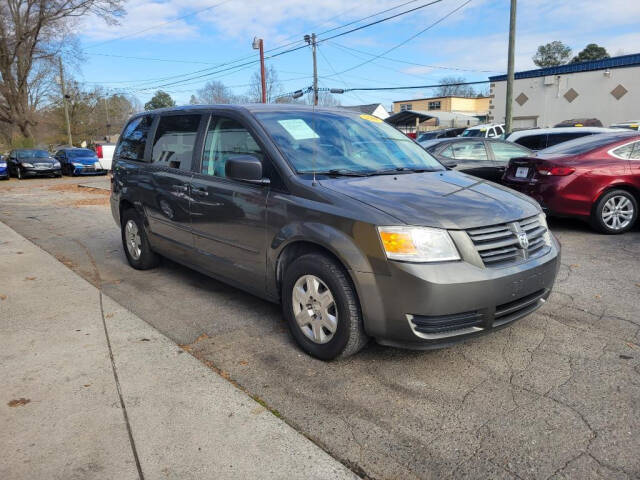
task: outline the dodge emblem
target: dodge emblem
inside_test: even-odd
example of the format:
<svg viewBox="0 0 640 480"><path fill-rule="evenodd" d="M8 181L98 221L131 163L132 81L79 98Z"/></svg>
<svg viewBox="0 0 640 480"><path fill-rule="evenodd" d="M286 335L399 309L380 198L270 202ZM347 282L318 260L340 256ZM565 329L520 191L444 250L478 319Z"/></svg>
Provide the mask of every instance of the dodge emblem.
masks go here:
<svg viewBox="0 0 640 480"><path fill-rule="evenodd" d="M517 235L520 247L525 250L528 248L529 244L529 240L527 235L526 232L518 232Z"/></svg>

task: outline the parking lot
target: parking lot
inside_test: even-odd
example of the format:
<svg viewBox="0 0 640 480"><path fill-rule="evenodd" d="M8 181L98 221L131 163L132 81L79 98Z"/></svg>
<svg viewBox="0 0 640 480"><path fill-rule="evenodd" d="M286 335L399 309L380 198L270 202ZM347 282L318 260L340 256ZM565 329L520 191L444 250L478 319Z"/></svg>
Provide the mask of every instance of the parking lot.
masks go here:
<svg viewBox="0 0 640 480"><path fill-rule="evenodd" d="M534 314L501 331L447 349L424 352L404 351L370 344L363 352L347 360L325 363L303 354L292 341L278 307L168 261L152 271L136 271L128 266L121 247L120 232L110 214L107 190L77 186L86 183L108 187L107 177L7 181L0 183L0 220L62 262L207 365L213 375L221 375L266 405L277 415L365 479L434 478L639 478L640 474L640 267L640 233L637 228L622 236L606 236L593 233L586 225L574 220L551 220L550 227L563 245L561 271L549 302Z"/></svg>

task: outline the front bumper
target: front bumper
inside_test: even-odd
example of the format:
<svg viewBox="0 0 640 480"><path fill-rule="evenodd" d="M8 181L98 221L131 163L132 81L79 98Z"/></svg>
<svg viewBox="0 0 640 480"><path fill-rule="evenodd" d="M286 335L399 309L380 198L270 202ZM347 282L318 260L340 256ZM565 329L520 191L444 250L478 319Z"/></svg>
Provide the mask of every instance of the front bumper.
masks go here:
<svg viewBox="0 0 640 480"><path fill-rule="evenodd" d="M436 264L414 264L398 262L389 262L390 275L356 273L356 279L365 321L365 330L381 344L406 348L421 349L441 348L475 336L482 335L503 327L531 313L544 304L551 292L560 264L560 247L554 239L551 249L544 255L516 265L500 268L490 268L478 267L462 261Z"/></svg>
<svg viewBox="0 0 640 480"><path fill-rule="evenodd" d="M104 169L99 169L94 166L90 165L91 166L74 166L73 175L105 175L108 171Z"/></svg>
<svg viewBox="0 0 640 480"><path fill-rule="evenodd" d="M61 175L61 167L55 168L37 168L19 167L23 176L40 176L57 175Z"/></svg>

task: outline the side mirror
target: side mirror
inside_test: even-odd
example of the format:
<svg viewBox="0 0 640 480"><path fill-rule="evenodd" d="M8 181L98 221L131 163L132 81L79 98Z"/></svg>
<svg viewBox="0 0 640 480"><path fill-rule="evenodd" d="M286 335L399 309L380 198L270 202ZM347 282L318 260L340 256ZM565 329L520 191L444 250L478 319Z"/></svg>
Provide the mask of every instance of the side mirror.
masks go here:
<svg viewBox="0 0 640 480"><path fill-rule="evenodd" d="M452 170L456 168L458 164L454 162L445 162L447 163L443 163L443 164L447 170Z"/></svg>
<svg viewBox="0 0 640 480"><path fill-rule="evenodd" d="M270 183L268 178L263 178L263 173L262 162L257 158L251 155L243 155L228 158L225 165L225 176L228 178L249 183L260 184L265 185Z"/></svg>

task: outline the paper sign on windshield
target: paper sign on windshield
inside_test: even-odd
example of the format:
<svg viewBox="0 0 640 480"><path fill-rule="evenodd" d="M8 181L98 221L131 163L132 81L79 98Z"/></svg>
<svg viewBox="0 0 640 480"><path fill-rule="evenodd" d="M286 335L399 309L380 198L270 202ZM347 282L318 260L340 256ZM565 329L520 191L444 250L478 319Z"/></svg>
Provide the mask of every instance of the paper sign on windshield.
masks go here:
<svg viewBox="0 0 640 480"><path fill-rule="evenodd" d="M365 120L377 123L382 123L382 119L379 118L371 115L365 114L363 114L359 117Z"/></svg>
<svg viewBox="0 0 640 480"><path fill-rule="evenodd" d="M319 137L309 126L304 120L300 119L288 119L284 120L278 120L278 122L289 134L295 140L314 139Z"/></svg>

